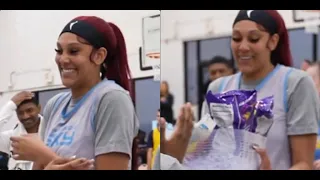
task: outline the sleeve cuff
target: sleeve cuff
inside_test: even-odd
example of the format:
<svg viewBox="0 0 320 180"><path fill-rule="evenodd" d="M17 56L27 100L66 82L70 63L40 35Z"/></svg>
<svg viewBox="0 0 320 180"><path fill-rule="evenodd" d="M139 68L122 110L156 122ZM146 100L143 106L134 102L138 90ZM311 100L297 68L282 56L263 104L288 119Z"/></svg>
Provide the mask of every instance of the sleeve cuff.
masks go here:
<svg viewBox="0 0 320 180"><path fill-rule="evenodd" d="M16 104L11 100L7 103L7 107L11 109L9 110L16 110L17 108Z"/></svg>
<svg viewBox="0 0 320 180"><path fill-rule="evenodd" d="M130 157L131 160L132 156L132 151L129 146L126 145L127 143L124 141L118 141L116 142L109 142L107 145L98 147L95 148L95 156L97 156L103 154L112 153L114 152L126 154ZM124 146L125 144L126 146Z"/></svg>

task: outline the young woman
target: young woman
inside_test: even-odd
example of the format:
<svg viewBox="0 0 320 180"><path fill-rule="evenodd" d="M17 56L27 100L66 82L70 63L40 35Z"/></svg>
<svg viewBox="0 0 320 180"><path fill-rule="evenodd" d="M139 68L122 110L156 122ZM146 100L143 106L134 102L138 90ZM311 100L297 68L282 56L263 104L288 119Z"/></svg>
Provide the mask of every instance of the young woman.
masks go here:
<svg viewBox="0 0 320 180"><path fill-rule="evenodd" d="M94 169L101 170L117 169L121 170L130 169L132 156L133 141L138 132L138 124L132 100L130 96L130 87L129 82L130 74L124 38L121 32L117 26L111 23L106 22L100 18L92 16L82 16L74 19L65 26L58 39L56 53L56 62L60 72L63 85L70 89L70 92L59 94L48 101L44 111L44 118L46 121L42 125L41 137L44 143L38 139L33 138L29 136L15 137L11 138L16 159L23 159L35 161L34 169L44 169L52 160L67 158L72 161L72 157L82 158L84 164L90 165L89 160L94 159ZM89 165L78 169L89 168Z"/></svg>
<svg viewBox="0 0 320 180"><path fill-rule="evenodd" d="M319 97L311 78L304 72L300 70L287 67L291 65L291 56L288 33L283 19L276 10L241 10L238 14L233 24L232 40L231 45L233 55L237 63L240 72L232 76L221 78L211 83L208 89L215 93L237 89L253 89L258 90L258 99L273 95L275 100L274 107L274 122L267 137L266 151L270 159L272 169L311 169L313 163L315 147L318 130L318 124L317 122L320 117ZM183 150L174 157L184 156ZM204 113L208 112L208 107L205 102L206 108ZM161 158L161 164L164 159ZM161 143L161 151L163 146ZM170 152L165 153L170 154Z"/></svg>
<svg viewBox="0 0 320 180"><path fill-rule="evenodd" d="M168 82L164 81L162 81L160 87L160 102L161 116L166 118L164 119L166 119L168 123L174 124L174 116L172 107L174 102L174 96L170 93L169 89L169 85Z"/></svg>

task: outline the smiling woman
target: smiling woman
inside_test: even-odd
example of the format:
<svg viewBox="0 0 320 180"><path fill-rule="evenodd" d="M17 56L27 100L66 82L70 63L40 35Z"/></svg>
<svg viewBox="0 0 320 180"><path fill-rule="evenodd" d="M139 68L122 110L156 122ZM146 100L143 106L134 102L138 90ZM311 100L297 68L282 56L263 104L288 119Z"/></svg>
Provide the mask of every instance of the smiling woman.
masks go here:
<svg viewBox="0 0 320 180"><path fill-rule="evenodd" d="M130 88L129 84L130 72L128 65L125 42L122 34L119 28L115 25L93 16L82 16L74 19L67 24L62 31L58 39L56 53L56 62L60 72L63 85L70 89L72 92L61 93L49 100L44 110L44 118L46 121L42 124L40 134L42 138L43 142L29 136L19 137L13 137L12 139L15 144L14 152L17 154L16 159L30 160L35 162L34 169L54 169L57 167L64 169L60 166L56 166L55 163L66 163L77 162L77 164L72 166L62 166L70 169L91 169L94 161L93 168L98 170L119 169L130 169L132 157L132 150L134 138L138 132L138 122L130 94ZM82 159L76 161L72 156ZM56 159L64 159L63 161Z"/></svg>
<svg viewBox="0 0 320 180"><path fill-rule="evenodd" d="M266 143L266 153L269 157L272 169L278 170L283 169L311 169L313 161L317 134L318 132L318 119L320 119L320 104L317 91L310 77L303 71L289 67L291 64L291 56L288 33L283 19L276 10L240 10L235 19L232 28L232 37L231 46L233 55L237 63L240 72L234 75L217 79L209 85L208 91L215 93L241 89L244 90L257 90L258 100L270 96L274 96L274 122L269 132ZM184 137L178 137L179 133L185 135L191 130L178 127L171 140L175 140L180 143L175 145L168 141L160 146L165 147L170 143L171 149L163 153L169 155L181 161L185 151L177 152L183 142L187 142L188 138ZM176 167L177 161L170 163L163 161L170 161L167 157L167 160L161 159L161 164L167 165L161 169ZM203 115L207 114L210 109L205 101L204 106Z"/></svg>
<svg viewBox="0 0 320 180"><path fill-rule="evenodd" d="M249 90L253 89L257 90L259 99L269 96L274 96L275 100L274 112L275 112L274 123L271 128L267 140L266 151L270 158L271 165L272 169L308 169L312 168L313 154L315 150L314 145L316 141L317 127L317 121L320 117L319 109L319 101L317 97L317 93L310 77L304 72L300 70L288 67L292 62L290 49L288 32L283 19L276 10L252 10L249 17L247 10L240 11L233 24L233 31L231 45L233 55L238 64L239 73L229 78L222 78L210 85L209 90L215 92L221 90L225 91L237 89L244 89ZM221 85L223 80L225 85ZM311 87L306 89L305 87Z"/></svg>

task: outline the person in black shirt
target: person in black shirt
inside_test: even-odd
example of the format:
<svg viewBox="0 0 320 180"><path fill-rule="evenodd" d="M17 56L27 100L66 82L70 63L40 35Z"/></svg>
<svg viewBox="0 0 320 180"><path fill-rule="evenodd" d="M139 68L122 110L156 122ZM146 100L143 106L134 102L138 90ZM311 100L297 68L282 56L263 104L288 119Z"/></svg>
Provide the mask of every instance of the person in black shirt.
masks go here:
<svg viewBox="0 0 320 180"><path fill-rule="evenodd" d="M161 117L164 117L168 123L175 124L174 121L174 116L172 107L174 102L174 98L172 94L171 94L169 90L169 86L167 82L166 81L162 81L161 83L160 92L160 105L161 113L160 111Z"/></svg>

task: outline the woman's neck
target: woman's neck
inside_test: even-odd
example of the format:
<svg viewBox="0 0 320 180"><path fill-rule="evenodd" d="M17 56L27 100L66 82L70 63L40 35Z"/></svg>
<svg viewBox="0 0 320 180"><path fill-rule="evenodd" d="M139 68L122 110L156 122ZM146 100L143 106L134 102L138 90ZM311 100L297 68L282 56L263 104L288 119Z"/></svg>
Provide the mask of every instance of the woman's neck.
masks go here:
<svg viewBox="0 0 320 180"><path fill-rule="evenodd" d="M75 99L79 98L83 96L89 91L102 80L100 78L96 79L98 78L92 78L92 80L84 85L80 86L82 85L72 88L71 87L72 97L74 99Z"/></svg>
<svg viewBox="0 0 320 180"><path fill-rule="evenodd" d="M271 64L267 64L269 65L263 67L263 68L258 70L258 71L248 74L242 73L242 80L245 82L249 82L256 81L260 80L264 78L271 72L272 72L275 67L275 66Z"/></svg>

